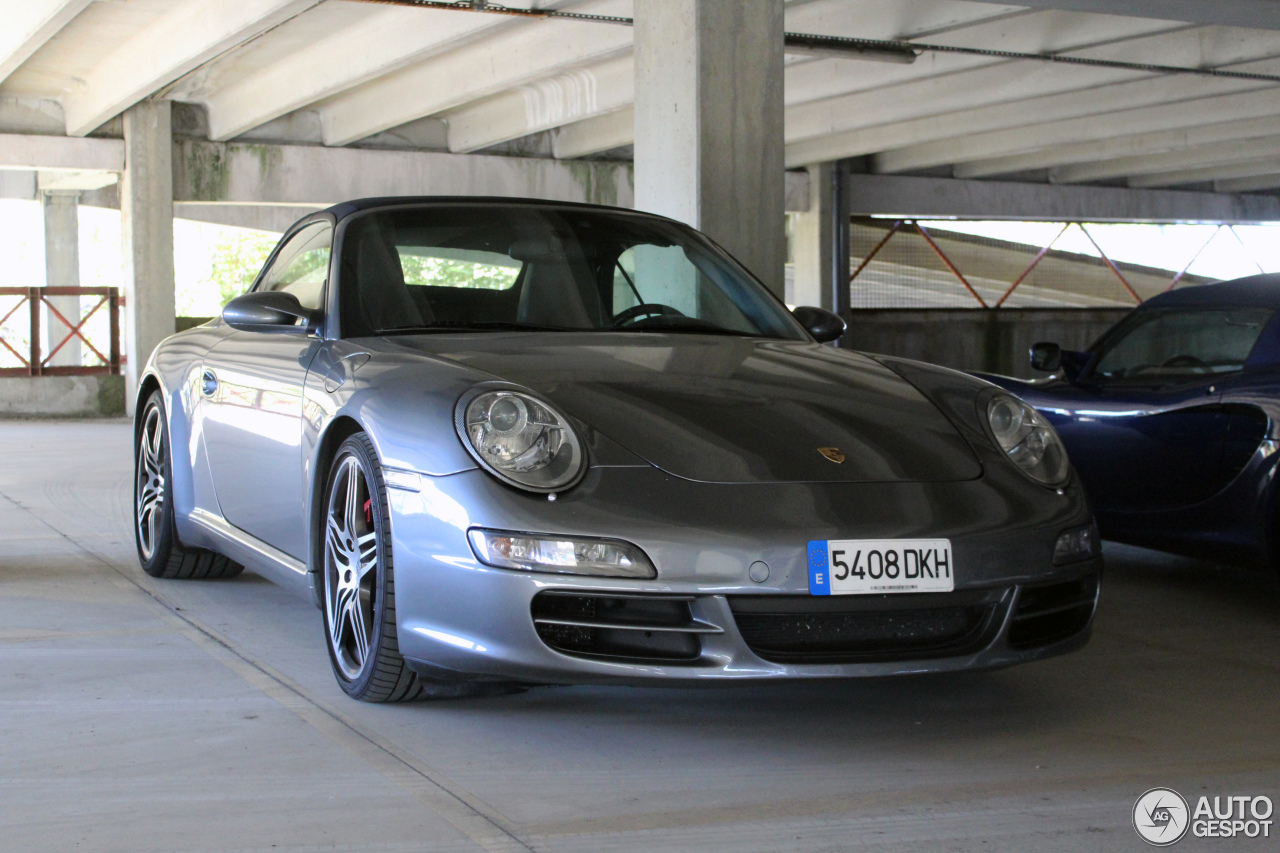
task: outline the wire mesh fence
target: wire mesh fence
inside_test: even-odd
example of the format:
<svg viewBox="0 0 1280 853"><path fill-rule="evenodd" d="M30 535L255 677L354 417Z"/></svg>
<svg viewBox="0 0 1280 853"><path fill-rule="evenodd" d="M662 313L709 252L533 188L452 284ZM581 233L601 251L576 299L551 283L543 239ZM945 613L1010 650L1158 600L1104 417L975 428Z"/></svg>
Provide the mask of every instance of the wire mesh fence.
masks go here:
<svg viewBox="0 0 1280 853"><path fill-rule="evenodd" d="M1160 266L1115 259L1116 245L1106 250L1098 235L1108 227L1079 222L1015 223L1035 227L1004 229L1020 239L1001 239L977 233L960 222L866 218L851 220L851 308L1128 308L1167 289L1207 283L1215 278L1188 272L1205 247L1220 236L1226 226L1210 227L1208 241L1199 247L1184 239L1169 253L1147 252L1160 258Z"/></svg>

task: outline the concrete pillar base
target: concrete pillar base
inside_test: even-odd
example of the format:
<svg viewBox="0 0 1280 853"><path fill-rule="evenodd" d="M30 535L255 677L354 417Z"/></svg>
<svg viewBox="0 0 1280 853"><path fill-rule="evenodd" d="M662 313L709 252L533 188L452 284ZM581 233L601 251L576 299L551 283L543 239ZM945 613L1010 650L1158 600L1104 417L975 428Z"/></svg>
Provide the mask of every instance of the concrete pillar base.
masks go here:
<svg viewBox="0 0 1280 853"><path fill-rule="evenodd" d="M84 418L117 417L125 415L125 377L117 375L0 377L0 418Z"/></svg>

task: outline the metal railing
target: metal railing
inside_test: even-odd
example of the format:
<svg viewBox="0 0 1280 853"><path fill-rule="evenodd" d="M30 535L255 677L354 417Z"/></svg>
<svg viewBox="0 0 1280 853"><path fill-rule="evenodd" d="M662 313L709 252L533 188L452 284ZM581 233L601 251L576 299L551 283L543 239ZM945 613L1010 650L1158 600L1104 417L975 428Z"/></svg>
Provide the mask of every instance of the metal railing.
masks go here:
<svg viewBox="0 0 1280 853"><path fill-rule="evenodd" d="M125 301L115 287L0 287L0 351L6 361L17 360L18 366L0 366L0 376L81 375L121 374L124 360L121 353L120 310ZM81 297L98 297L97 302L75 320L70 319L50 301L51 297ZM50 363L72 340L77 340L98 363L77 365L55 365ZM41 340L41 311L47 311L48 325L53 329L59 322L69 331L46 352ZM87 323L106 308L108 341L93 343L87 331ZM23 318L27 321L25 341L21 335ZM11 297L17 297L15 304L6 304Z"/></svg>
<svg viewBox="0 0 1280 853"><path fill-rule="evenodd" d="M1180 269L1168 270L1112 260L1092 234L1089 222L1059 221L1048 243L1024 243L941 230L942 226L907 217L890 220L856 217L850 222L854 233L850 299L854 307L964 307L998 309L1021 303L1054 307L1121 307L1139 303L1161 291L1209 280L1189 273L1189 269L1224 228L1240 239L1228 225L1219 225ZM1055 249L1071 229L1078 229L1097 256Z"/></svg>

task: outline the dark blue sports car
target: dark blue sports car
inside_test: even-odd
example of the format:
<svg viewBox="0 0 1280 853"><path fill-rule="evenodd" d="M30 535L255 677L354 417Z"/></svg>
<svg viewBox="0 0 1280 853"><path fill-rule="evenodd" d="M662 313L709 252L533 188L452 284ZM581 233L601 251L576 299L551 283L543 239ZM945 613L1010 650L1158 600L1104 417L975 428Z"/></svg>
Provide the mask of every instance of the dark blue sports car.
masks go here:
<svg viewBox="0 0 1280 853"><path fill-rule="evenodd" d="M1084 352L1065 351L1053 343L1037 343L1031 350L1032 367L1054 375L1030 382L999 376L983 376L1024 398L1054 424L1093 502L1103 538L1226 562L1275 568L1280 565L1280 538L1277 534L1277 470L1280 406L1280 275L1261 275L1172 291L1147 300Z"/></svg>

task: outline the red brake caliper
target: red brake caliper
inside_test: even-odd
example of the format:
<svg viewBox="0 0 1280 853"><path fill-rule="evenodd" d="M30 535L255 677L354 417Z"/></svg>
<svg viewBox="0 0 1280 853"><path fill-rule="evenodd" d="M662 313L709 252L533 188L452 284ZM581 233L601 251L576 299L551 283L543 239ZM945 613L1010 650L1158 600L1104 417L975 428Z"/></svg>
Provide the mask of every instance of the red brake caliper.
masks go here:
<svg viewBox="0 0 1280 853"><path fill-rule="evenodd" d="M372 526L372 515L371 498L364 502L364 511L366 518L366 523Z"/></svg>

